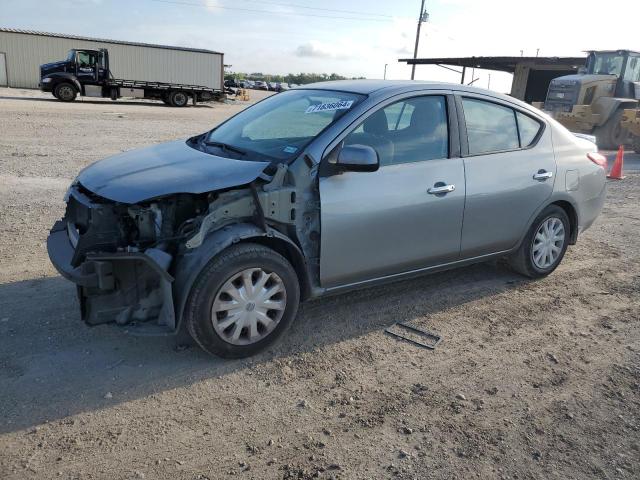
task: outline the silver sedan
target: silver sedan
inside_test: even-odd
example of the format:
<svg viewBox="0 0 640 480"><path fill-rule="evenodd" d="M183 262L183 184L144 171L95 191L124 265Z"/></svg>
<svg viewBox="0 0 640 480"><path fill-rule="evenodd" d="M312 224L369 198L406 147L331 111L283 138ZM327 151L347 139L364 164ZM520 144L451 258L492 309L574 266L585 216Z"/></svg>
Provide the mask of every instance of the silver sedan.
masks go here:
<svg viewBox="0 0 640 480"><path fill-rule="evenodd" d="M123 154L98 162L81 172L69 191L66 216L53 227L48 243L51 260L61 273L78 284L83 318L89 324L116 322L133 331L141 325L167 335L186 328L205 350L226 357L246 357L273 343L296 318L299 301L506 256L515 270L531 278L545 277L559 265L567 249L595 220L604 204L606 160L593 143L572 133L537 109L515 99L486 90L444 83L381 81L341 81L306 85L265 99L205 133L190 138Z"/></svg>

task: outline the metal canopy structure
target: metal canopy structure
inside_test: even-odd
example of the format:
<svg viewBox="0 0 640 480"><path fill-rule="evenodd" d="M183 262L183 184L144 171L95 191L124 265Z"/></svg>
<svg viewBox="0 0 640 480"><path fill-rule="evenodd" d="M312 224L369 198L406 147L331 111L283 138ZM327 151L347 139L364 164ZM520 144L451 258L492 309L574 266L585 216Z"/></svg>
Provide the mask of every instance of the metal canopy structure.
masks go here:
<svg viewBox="0 0 640 480"><path fill-rule="evenodd" d="M550 67L555 66L565 69L568 65L577 68L584 65L586 56L578 57L534 57L512 56L485 56L473 57L454 57L403 59L397 60L411 65L425 65L454 66L466 68L477 68L481 69L501 71L509 73L515 73L516 67L520 64L525 64L530 63L539 66L546 66Z"/></svg>
<svg viewBox="0 0 640 480"><path fill-rule="evenodd" d="M461 79L460 84L472 84L478 79L474 78L468 83L466 82L466 69L480 69L498 71L513 74L513 78L510 95L521 100L531 103L545 100L548 87L552 79L561 76L576 73L580 67L585 64L586 55L581 57L549 57L499 56L420 58L407 58L397 60L410 65L433 65L453 71L459 74Z"/></svg>

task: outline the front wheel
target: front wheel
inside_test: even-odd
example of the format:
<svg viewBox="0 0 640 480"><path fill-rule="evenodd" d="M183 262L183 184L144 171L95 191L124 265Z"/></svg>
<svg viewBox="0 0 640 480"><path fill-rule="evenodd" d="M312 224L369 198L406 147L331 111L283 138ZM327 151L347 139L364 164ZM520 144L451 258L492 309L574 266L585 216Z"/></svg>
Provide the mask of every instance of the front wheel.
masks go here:
<svg viewBox="0 0 640 480"><path fill-rule="evenodd" d="M226 358L240 358L252 355L269 346L285 332L296 316L300 297L300 289L297 275L290 263L274 250L258 244L242 243L231 247L212 259L202 271L194 284L188 300L185 320L191 336L206 352Z"/></svg>
<svg viewBox="0 0 640 480"><path fill-rule="evenodd" d="M597 144L599 148L613 150L618 149L619 146L625 143L628 133L626 129L622 127L621 123L623 114L622 110L618 108L602 126L597 128L594 133L595 133L597 140Z"/></svg>
<svg viewBox="0 0 640 480"><path fill-rule="evenodd" d="M550 274L560 263L567 249L570 236L570 223L567 214L560 206L551 205L546 208L536 217L520 247L508 261L515 271L531 278L539 278Z"/></svg>
<svg viewBox="0 0 640 480"><path fill-rule="evenodd" d="M76 99L77 94L77 90L72 84L68 83L59 83L54 89L53 93L56 98L64 102L70 102Z"/></svg>

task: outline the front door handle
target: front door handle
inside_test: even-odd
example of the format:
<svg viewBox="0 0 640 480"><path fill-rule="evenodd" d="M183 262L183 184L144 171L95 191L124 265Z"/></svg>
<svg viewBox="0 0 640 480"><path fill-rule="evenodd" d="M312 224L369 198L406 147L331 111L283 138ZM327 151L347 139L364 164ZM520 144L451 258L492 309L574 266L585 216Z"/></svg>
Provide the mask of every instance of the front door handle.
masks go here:
<svg viewBox="0 0 640 480"><path fill-rule="evenodd" d="M533 179L538 180L545 180L553 177L553 172L549 172L543 169L542 169L537 172L537 173L533 175Z"/></svg>
<svg viewBox="0 0 640 480"><path fill-rule="evenodd" d="M442 184L442 182L440 182L435 185L427 190L427 193L436 195L439 194L444 194L452 192L455 190L455 185L451 184L447 185L446 184Z"/></svg>

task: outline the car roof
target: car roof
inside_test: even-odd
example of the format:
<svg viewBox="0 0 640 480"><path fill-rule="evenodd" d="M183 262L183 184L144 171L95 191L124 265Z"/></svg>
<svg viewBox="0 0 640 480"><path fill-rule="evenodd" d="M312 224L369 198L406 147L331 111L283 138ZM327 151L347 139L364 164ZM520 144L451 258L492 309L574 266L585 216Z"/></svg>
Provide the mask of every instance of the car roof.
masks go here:
<svg viewBox="0 0 640 480"><path fill-rule="evenodd" d="M475 93L500 99L526 108L530 110L531 106L511 96L499 93L495 91L456 83L428 81L402 80L340 80L332 81L318 82L299 86L298 89L319 89L345 92L368 95L378 93L389 96L409 92L436 90L450 90L461 92Z"/></svg>
<svg viewBox="0 0 640 480"><path fill-rule="evenodd" d="M394 87L399 88L406 86L414 88L419 85L429 88L438 88L433 85L443 85L436 82L415 81L405 80L366 80L347 80L327 81L319 82L303 85L304 88L322 89L349 92L361 94L370 94L377 91Z"/></svg>

